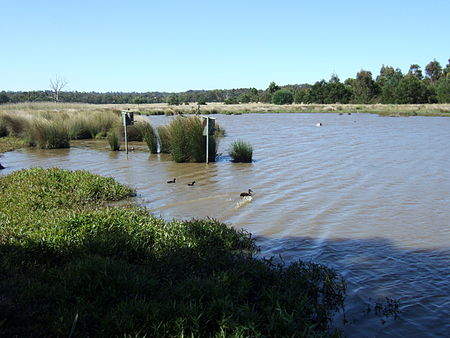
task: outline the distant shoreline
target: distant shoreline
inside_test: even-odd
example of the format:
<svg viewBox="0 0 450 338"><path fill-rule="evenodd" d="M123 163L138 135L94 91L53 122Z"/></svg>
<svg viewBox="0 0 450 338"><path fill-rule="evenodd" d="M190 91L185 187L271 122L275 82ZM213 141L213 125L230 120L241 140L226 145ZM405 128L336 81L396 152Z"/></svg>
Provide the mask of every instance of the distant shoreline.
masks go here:
<svg viewBox="0 0 450 338"><path fill-rule="evenodd" d="M31 102L27 103L5 104L0 105L0 113L27 112L36 112L40 111L44 112L59 111L69 113L79 111L124 110L128 109L143 115L165 115L188 114L237 114L235 115L250 113L335 113L339 114L358 113L368 113L377 114L385 116L439 116L450 117L450 104L301 104L279 105L261 103L231 104L218 103L214 102L203 105L197 105L197 103L174 105L169 105L166 103L144 104L97 104L75 103Z"/></svg>

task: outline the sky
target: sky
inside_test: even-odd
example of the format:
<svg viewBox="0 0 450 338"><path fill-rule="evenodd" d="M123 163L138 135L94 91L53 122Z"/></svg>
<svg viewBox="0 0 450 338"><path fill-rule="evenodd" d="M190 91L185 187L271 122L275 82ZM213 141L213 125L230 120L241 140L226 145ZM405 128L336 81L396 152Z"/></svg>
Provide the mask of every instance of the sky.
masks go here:
<svg viewBox="0 0 450 338"><path fill-rule="evenodd" d="M375 79L383 64L400 68L405 74L411 64L418 64L423 68L435 58L444 68L450 57L450 0L407 1L401 0L379 1L348 0L332 1L274 0L181 1L93 0L61 1L1 0L0 13L0 91L50 90L50 80L58 77L67 80L66 91L97 92L181 92L186 90L248 88L266 89L273 80L279 85L313 83L322 79L329 80L333 72L343 81L362 70L371 71Z"/></svg>

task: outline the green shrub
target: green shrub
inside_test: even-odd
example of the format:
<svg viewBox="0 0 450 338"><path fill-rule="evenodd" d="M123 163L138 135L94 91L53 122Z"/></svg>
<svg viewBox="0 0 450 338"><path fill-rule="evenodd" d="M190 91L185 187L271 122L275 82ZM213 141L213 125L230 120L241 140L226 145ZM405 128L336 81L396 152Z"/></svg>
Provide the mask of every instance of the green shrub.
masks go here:
<svg viewBox="0 0 450 338"><path fill-rule="evenodd" d="M119 138L116 132L114 131L110 132L107 135L108 142L112 151L119 151L120 149L120 143Z"/></svg>
<svg viewBox="0 0 450 338"><path fill-rule="evenodd" d="M231 145L231 149L229 151L229 155L232 159L233 162L241 162L248 163L252 162L253 149L251 145L250 144L240 140L236 140L238 141L234 141Z"/></svg>
<svg viewBox="0 0 450 338"><path fill-rule="evenodd" d="M281 105L288 104L292 104L294 99L293 95L291 91L286 89L280 89L273 94L272 99L272 103L274 104Z"/></svg>

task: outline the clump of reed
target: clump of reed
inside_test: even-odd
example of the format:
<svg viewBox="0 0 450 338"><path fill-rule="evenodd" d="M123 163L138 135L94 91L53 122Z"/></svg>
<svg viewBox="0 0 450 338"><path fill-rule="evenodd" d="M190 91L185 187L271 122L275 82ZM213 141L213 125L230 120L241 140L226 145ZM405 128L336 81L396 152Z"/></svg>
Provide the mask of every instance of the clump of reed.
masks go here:
<svg viewBox="0 0 450 338"><path fill-rule="evenodd" d="M116 132L114 131L112 131L107 134L107 139L109 144L112 151L119 151L120 149L120 143L119 138Z"/></svg>
<svg viewBox="0 0 450 338"><path fill-rule="evenodd" d="M4 120L2 115L0 115L0 137L5 137L9 135L7 126L5 121Z"/></svg>
<svg viewBox="0 0 450 338"><path fill-rule="evenodd" d="M217 121L215 122L215 126L214 135L217 137L224 137L226 134L226 132L224 128L219 125Z"/></svg>
<svg viewBox="0 0 450 338"><path fill-rule="evenodd" d="M27 130L29 126L30 119L28 115L22 114L8 114L4 113L0 115L0 135L6 136L19 137L23 137Z"/></svg>
<svg viewBox="0 0 450 338"><path fill-rule="evenodd" d="M170 144L170 153L174 161L179 162L201 162L205 161L206 155L206 138L203 134L203 127L202 120L196 116L191 116L187 117L183 116L178 116L172 120L170 124L167 127L168 136ZM214 162L217 155L217 142L215 137L211 136L209 139L209 152L208 157L210 162Z"/></svg>
<svg viewBox="0 0 450 338"><path fill-rule="evenodd" d="M142 131L140 131L143 136L143 138L148 147L149 151L155 155L158 151L158 140L156 132L149 122L145 122L147 123L142 123L141 127L140 125L141 130Z"/></svg>
<svg viewBox="0 0 450 338"><path fill-rule="evenodd" d="M30 123L27 133L27 139L30 145L36 146L41 149L45 149L70 148L70 140L68 132L63 120L61 119L56 119L50 120L43 118L34 118Z"/></svg>
<svg viewBox="0 0 450 338"><path fill-rule="evenodd" d="M253 149L251 145L251 144L248 143L241 140L237 140L232 143L229 152L228 152L230 157L231 157L233 162L239 162L248 163L252 162Z"/></svg>
<svg viewBox="0 0 450 338"><path fill-rule="evenodd" d="M171 146L170 143L170 134L168 126L164 125L163 126L159 126L156 130L159 136L160 144L160 152L163 153L170 153Z"/></svg>
<svg viewBox="0 0 450 338"><path fill-rule="evenodd" d="M68 128L71 139L90 139L95 138L99 135L106 135L110 131L114 129L114 127L120 124L120 118L114 111L96 111L94 112L82 112L70 114L67 121Z"/></svg>

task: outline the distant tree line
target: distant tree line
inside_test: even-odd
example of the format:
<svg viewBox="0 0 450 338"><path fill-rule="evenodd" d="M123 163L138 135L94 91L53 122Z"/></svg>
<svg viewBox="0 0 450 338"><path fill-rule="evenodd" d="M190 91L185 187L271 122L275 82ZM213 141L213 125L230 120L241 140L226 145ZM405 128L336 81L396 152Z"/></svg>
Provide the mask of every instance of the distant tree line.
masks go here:
<svg viewBox="0 0 450 338"><path fill-rule="evenodd" d="M421 67L415 63L411 65L409 71L405 74L398 68L383 65L378 76L374 79L370 71L362 70L356 74L356 78L350 78L341 83L337 75L333 74L329 81L321 80L312 85L308 84L279 86L275 82L271 82L266 90L260 90L253 88L202 90L191 90L180 93L154 92L139 93L135 92L130 93L114 92L103 93L91 92L59 92L59 101L98 104L137 104L166 102L172 105L186 104L190 102L201 104L208 102L222 102L229 104L257 102L281 104L302 103L314 103L323 104L344 103L420 104L425 103L450 103L450 60L444 69L436 59L426 65L423 73ZM54 91L50 90L38 91L17 92L5 91L0 92L0 104L5 103L52 101L54 97Z"/></svg>

